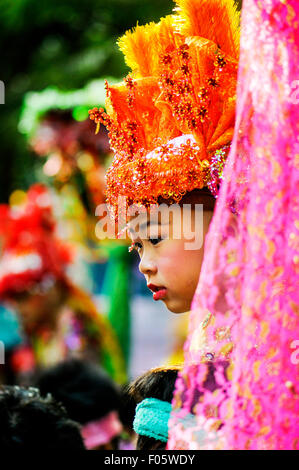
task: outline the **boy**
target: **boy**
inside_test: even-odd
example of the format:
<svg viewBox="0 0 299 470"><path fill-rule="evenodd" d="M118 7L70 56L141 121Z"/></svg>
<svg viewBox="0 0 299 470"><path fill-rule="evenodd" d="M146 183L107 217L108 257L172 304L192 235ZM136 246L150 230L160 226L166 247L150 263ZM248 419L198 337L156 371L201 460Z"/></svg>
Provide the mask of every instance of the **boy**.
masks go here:
<svg viewBox="0 0 299 470"><path fill-rule="evenodd" d="M116 155L107 173L107 201L111 211L120 219L123 215L120 210L120 198L125 198L126 218L131 239L140 256L140 270L144 275L155 300L162 300L172 312L180 313L189 310L198 280L203 256L203 247L197 244L191 250L186 241L196 241L196 235L203 242L209 226L224 164L230 148L234 125L238 48L238 14L233 1L214 2L223 12L213 16L216 28L206 28L202 18L206 14L211 16L210 5L199 0L186 3L177 1L179 8L177 14L161 19L160 23L137 27L133 32L128 32L120 39L119 44L132 71L120 85L107 86L106 113L96 108L90 111L90 117L98 124L102 123L108 128L111 148ZM187 211L186 203L191 203L192 209L189 223L181 225L171 218L163 223L152 223L151 208L155 207L167 216L173 204L179 204L184 219ZM140 225L155 232L156 236L144 232L140 234ZM134 213L141 205L143 214L136 219ZM193 17L197 9L202 14L197 18ZM229 26L225 23L230 14ZM165 201L166 208L160 208ZM197 229L192 232L192 224Z"/></svg>

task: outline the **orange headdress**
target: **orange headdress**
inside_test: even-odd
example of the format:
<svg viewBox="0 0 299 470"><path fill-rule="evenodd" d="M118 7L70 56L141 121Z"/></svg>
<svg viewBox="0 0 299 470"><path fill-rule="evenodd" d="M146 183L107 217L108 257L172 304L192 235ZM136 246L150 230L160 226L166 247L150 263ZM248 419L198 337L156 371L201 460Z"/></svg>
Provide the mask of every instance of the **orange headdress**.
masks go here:
<svg viewBox="0 0 299 470"><path fill-rule="evenodd" d="M90 111L90 118L102 123L109 129L111 147L115 153L115 158L107 174L107 203L117 207L119 196L126 196L128 204L136 203L147 206L158 201L159 196L177 203L186 192L209 185L210 189L215 190L219 181L214 176L223 164L228 152L233 133L234 124L239 34L239 16L232 0L177 0L177 12L171 16L162 19L158 24L152 23L145 26L137 26L134 31L128 32L119 40L119 44L132 71L121 84L107 87L106 113L96 108Z"/></svg>

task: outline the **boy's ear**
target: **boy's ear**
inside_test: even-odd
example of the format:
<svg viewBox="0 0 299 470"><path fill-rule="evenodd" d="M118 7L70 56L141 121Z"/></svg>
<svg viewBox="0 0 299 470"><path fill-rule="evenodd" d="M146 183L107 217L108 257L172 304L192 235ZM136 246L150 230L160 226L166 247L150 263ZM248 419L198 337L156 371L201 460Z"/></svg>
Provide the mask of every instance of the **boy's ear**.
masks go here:
<svg viewBox="0 0 299 470"><path fill-rule="evenodd" d="M206 217L206 219L208 222L208 224L210 224L212 220L214 213L212 210L206 210L206 211L204 210L203 212Z"/></svg>

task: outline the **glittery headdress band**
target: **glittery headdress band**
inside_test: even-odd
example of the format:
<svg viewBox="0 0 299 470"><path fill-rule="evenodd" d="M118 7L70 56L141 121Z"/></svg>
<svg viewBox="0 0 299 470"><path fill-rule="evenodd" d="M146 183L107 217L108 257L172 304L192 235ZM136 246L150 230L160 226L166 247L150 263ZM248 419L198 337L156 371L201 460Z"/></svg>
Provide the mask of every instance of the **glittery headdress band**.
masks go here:
<svg viewBox="0 0 299 470"><path fill-rule="evenodd" d="M90 111L90 117L97 123L102 123L109 129L111 146L116 155L107 175L107 203L116 207L119 196L126 196L128 204L139 203L146 205L158 202L159 196L178 202L186 192L208 185L215 194L219 181L219 175L229 150L229 145L233 135L237 70L238 44L238 14L232 0L185 0L177 2L179 12L162 20L157 24L152 23L127 33L119 42L127 63L133 71L120 85L107 86L107 114L95 108ZM201 26L204 17L205 27Z"/></svg>

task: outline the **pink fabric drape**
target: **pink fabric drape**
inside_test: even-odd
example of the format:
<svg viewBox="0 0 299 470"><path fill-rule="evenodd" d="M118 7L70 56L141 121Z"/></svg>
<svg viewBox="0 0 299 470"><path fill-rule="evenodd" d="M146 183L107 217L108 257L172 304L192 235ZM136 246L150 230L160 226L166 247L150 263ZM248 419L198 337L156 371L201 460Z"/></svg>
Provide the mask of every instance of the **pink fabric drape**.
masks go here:
<svg viewBox="0 0 299 470"><path fill-rule="evenodd" d="M222 185L213 220L206 240L204 261L198 286L193 302L188 339L185 346L185 363L176 385L168 446L169 449L299 449L299 187L299 0L243 0L241 29L241 46L237 98L237 114L233 144L223 176Z"/></svg>

